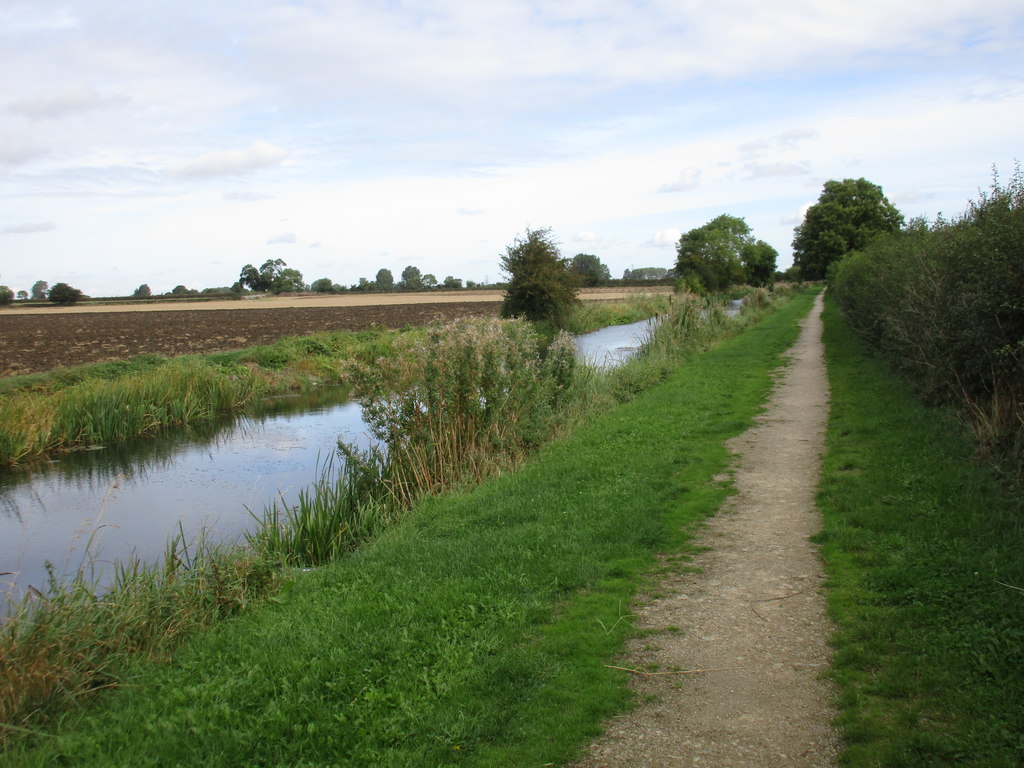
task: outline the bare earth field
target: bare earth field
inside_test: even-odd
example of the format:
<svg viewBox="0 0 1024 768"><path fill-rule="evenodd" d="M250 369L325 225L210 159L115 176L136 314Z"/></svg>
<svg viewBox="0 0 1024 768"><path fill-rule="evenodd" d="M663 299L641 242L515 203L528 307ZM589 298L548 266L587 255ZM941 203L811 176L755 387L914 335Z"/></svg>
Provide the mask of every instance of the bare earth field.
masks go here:
<svg viewBox="0 0 1024 768"><path fill-rule="evenodd" d="M172 356L230 350L269 343L286 336L337 330L361 330L376 326L396 328L470 316L497 316L502 296L502 291L460 291L450 292L269 297L250 300L166 303L82 304L69 307L8 307L0 311L0 377L23 374L94 362L122 359L144 353ZM589 289L580 293L583 300L612 300L639 293L665 292L664 287L649 289Z"/></svg>

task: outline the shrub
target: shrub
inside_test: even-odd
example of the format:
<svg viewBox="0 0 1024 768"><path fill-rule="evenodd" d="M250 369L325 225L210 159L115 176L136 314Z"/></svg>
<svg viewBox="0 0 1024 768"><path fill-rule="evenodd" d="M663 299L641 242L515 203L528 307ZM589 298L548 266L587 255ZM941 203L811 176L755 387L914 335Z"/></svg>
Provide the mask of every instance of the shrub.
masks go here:
<svg viewBox="0 0 1024 768"><path fill-rule="evenodd" d="M73 305L85 295L79 290L65 283L61 282L54 285L49 291L48 295L51 302L60 305Z"/></svg>
<svg viewBox="0 0 1024 768"><path fill-rule="evenodd" d="M528 228L524 237L516 239L501 259L501 269L509 278L501 310L503 318L522 317L531 321L546 321L558 328L563 328L571 311L578 302L577 295L578 278L571 268L570 262L562 258L549 229L533 230Z"/></svg>
<svg viewBox="0 0 1024 768"><path fill-rule="evenodd" d="M888 356L895 364L912 378L929 401L954 403L968 413L986 449L1005 457L1019 457L1024 450L1024 218L1024 179L1019 168L1005 187L995 178L990 192L984 193L958 218L929 225L919 220L898 234L874 241L864 250L837 264L830 275L831 285L850 324Z"/></svg>

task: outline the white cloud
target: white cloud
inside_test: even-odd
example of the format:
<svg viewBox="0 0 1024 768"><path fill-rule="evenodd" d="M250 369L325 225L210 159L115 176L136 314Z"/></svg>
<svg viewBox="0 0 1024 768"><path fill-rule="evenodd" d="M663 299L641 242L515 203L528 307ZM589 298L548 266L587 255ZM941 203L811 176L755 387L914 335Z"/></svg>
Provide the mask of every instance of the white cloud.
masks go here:
<svg viewBox="0 0 1024 768"><path fill-rule="evenodd" d="M263 193L243 191L229 191L223 192L222 199L230 201L256 202L273 199L273 195Z"/></svg>
<svg viewBox="0 0 1024 768"><path fill-rule="evenodd" d="M748 163L744 167L748 174L748 178L761 178L776 177L799 176L811 173L809 161L799 163L784 162L770 163Z"/></svg>
<svg viewBox="0 0 1024 768"><path fill-rule="evenodd" d="M39 95L13 102L8 107L9 111L34 119L57 119L83 112L123 105L130 100L126 96L103 96L93 86L86 84L75 84L44 95Z"/></svg>
<svg viewBox="0 0 1024 768"><path fill-rule="evenodd" d="M269 238L266 242L267 245L285 244L292 244L297 242L297 238L295 233L290 232L286 233L282 233Z"/></svg>
<svg viewBox="0 0 1024 768"><path fill-rule="evenodd" d="M578 242L595 243L600 241L600 236L595 232L587 230L577 231L573 238L572 238L574 242Z"/></svg>
<svg viewBox="0 0 1024 768"><path fill-rule="evenodd" d="M289 155L288 151L263 140L257 140L249 148L211 152L172 167L171 173L176 176L186 178L197 178L240 175L275 166L284 161Z"/></svg>
<svg viewBox="0 0 1024 768"><path fill-rule="evenodd" d="M680 230L673 228L664 228L655 232L652 238L644 243L645 247L666 248L674 248L678 242L682 234Z"/></svg>
<svg viewBox="0 0 1024 768"><path fill-rule="evenodd" d="M50 221L43 222L25 223L5 226L0 229L0 233L5 234L25 234L47 232L57 229L55 222Z"/></svg>
<svg viewBox="0 0 1024 768"><path fill-rule="evenodd" d="M702 172L700 169L695 167L690 167L681 172L678 179L674 182L664 184L659 187L658 191L664 193L683 192L693 189L699 185Z"/></svg>

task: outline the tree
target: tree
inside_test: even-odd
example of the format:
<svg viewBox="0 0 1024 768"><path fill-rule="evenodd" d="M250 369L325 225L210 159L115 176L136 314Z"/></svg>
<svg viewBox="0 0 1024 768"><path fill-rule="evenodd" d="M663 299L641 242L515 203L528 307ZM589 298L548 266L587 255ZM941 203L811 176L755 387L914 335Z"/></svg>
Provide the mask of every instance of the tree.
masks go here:
<svg viewBox="0 0 1024 768"><path fill-rule="evenodd" d="M629 269L625 270L623 276L623 280L661 280L669 277L669 270L665 268L653 267L642 267L644 268Z"/></svg>
<svg viewBox="0 0 1024 768"><path fill-rule="evenodd" d="M451 276L445 276L443 283L443 287L448 290L461 290L463 286L462 280Z"/></svg>
<svg viewBox="0 0 1024 768"><path fill-rule="evenodd" d="M580 276L581 284L588 287L605 284L610 281L611 275L608 267L603 264L597 256L590 254L578 253L571 261L571 269Z"/></svg>
<svg viewBox="0 0 1024 768"><path fill-rule="evenodd" d="M436 276L430 273L425 273L422 278L422 287L426 289L433 289L438 286L438 282Z"/></svg>
<svg viewBox="0 0 1024 768"><path fill-rule="evenodd" d="M198 290L194 289L190 289L180 283L170 291L170 295L178 297L182 297L194 295L198 295Z"/></svg>
<svg viewBox="0 0 1024 768"><path fill-rule="evenodd" d="M303 276L298 270L291 268L286 268L280 270L273 278L270 289L275 295L287 292L300 292L306 289Z"/></svg>
<svg viewBox="0 0 1024 768"><path fill-rule="evenodd" d="M577 293L578 277L572 270L568 261L562 258L549 229L532 230L527 228L524 237L517 237L511 245L507 246L505 255L501 257L500 267L508 277L501 313L505 317L521 316L532 321L549 321L557 327L563 326L571 309L578 303Z"/></svg>
<svg viewBox="0 0 1024 768"><path fill-rule="evenodd" d="M335 293L335 287L332 281L328 278L324 277L313 281L310 286L310 290L316 293Z"/></svg>
<svg viewBox="0 0 1024 768"><path fill-rule="evenodd" d="M393 291L394 289L394 280L392 272L390 270L381 268L377 273L375 281L377 289L382 292Z"/></svg>
<svg viewBox="0 0 1024 768"><path fill-rule="evenodd" d="M48 296L49 300L54 303L60 305L72 305L82 298L84 294L79 290L63 282L59 282L49 289Z"/></svg>
<svg viewBox="0 0 1024 768"><path fill-rule="evenodd" d="M265 292L273 290L274 281L287 265L282 259L268 260L261 265L259 271L251 264L247 264L242 268L239 278L239 283L253 291Z"/></svg>
<svg viewBox="0 0 1024 768"><path fill-rule="evenodd" d="M750 228L742 218L723 214L704 225L683 234L677 245L677 256L676 273L691 289L701 292L724 290L730 286L745 281L746 273L743 261L744 250L754 243Z"/></svg>
<svg viewBox="0 0 1024 768"><path fill-rule="evenodd" d="M148 298L152 296L152 292L148 284L142 284L133 292L132 297L135 298Z"/></svg>
<svg viewBox="0 0 1024 768"><path fill-rule="evenodd" d="M29 296L28 292L24 290L19 290L17 293L17 299L21 301L28 300Z"/></svg>
<svg viewBox="0 0 1024 768"><path fill-rule="evenodd" d="M768 286L773 284L776 269L778 254L774 247L762 240L758 240L744 248L742 258L746 273L746 278L749 283L755 286Z"/></svg>
<svg viewBox="0 0 1024 768"><path fill-rule="evenodd" d="M407 266L403 271L398 286L399 290L408 291L420 290L423 286L421 272L416 266Z"/></svg>
<svg viewBox="0 0 1024 768"><path fill-rule="evenodd" d="M40 280L33 284L31 291L32 300L45 300L48 296L49 285L46 281Z"/></svg>
<svg viewBox="0 0 1024 768"><path fill-rule="evenodd" d="M823 279L830 265L851 252L861 250L877 235L898 232L903 224L903 215L887 200L880 186L861 178L826 182L817 203L809 208L802 223L795 228L793 241L794 263L800 268L803 279Z"/></svg>
<svg viewBox="0 0 1024 768"><path fill-rule="evenodd" d="M5 285L0 285L0 306L6 306L12 303L16 294L12 289Z"/></svg>

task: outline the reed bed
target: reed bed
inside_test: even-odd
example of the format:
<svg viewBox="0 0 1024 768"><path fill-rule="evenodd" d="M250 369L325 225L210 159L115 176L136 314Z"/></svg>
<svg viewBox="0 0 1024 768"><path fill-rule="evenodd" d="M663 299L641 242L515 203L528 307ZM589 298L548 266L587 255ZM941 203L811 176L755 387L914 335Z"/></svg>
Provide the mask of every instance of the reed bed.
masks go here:
<svg viewBox="0 0 1024 768"><path fill-rule="evenodd" d="M385 453L377 447L364 452L355 451L342 445L339 452L342 461L331 458L321 466L319 478L313 485L299 492L297 504L289 506L281 500L272 504L259 516L253 515L257 523L257 528L246 536L249 546L264 557L287 565L309 567L323 564L348 553L392 523L396 516L396 505L387 490L387 478L390 466Z"/></svg>
<svg viewBox="0 0 1024 768"><path fill-rule="evenodd" d="M390 467L385 484L398 505L407 506L421 495L434 493L467 481L477 482L517 460L548 437L559 402L571 385L576 363L572 338L563 333L545 348L537 331L525 321L460 321L431 328L423 338L400 343L397 357L363 368L355 378L365 419L373 435L387 446Z"/></svg>

